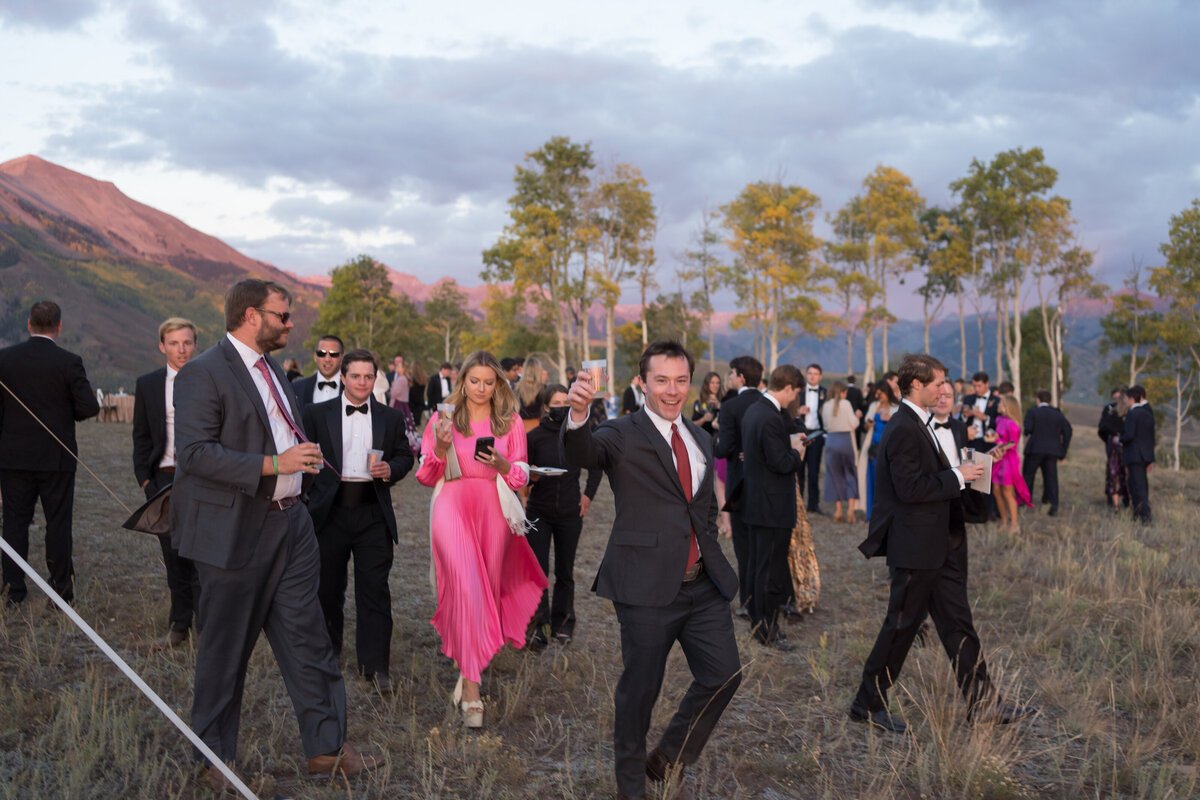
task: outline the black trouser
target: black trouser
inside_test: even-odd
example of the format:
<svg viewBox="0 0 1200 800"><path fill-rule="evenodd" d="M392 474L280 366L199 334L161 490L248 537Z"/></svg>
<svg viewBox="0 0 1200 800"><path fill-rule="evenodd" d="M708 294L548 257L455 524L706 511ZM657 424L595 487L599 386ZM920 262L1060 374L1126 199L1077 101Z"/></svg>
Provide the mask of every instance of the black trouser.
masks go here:
<svg viewBox="0 0 1200 800"><path fill-rule="evenodd" d="M741 512L729 511L732 543L736 559L739 583L739 602L741 606L748 606L753 589L751 584L752 572L752 565L750 535L747 527L743 522Z"/></svg>
<svg viewBox="0 0 1200 800"><path fill-rule="evenodd" d="M728 599L722 596L706 573L692 583L683 584L674 600L668 606L654 607L613 603L621 629L623 671L614 693L614 761L618 793L640 798L645 792L646 735L661 687L667 659L676 641L680 643L694 679L657 745L668 758L686 765L695 763L740 682L741 670Z"/></svg>
<svg viewBox="0 0 1200 800"><path fill-rule="evenodd" d="M388 577L393 563L394 547L380 507L373 499L369 504L353 507L334 506L317 536L320 552L320 581L319 598L324 619L335 654L341 654L343 643L345 595L348 583L348 563L352 554L354 562L356 622L356 651L359 673L368 676L389 672L390 647L393 625Z"/></svg>
<svg viewBox="0 0 1200 800"><path fill-rule="evenodd" d="M72 531L74 471L36 471L0 469L0 495L3 501L3 538L27 561L29 541L28 532L39 498L46 521L45 554L50 586L68 603L74 599L74 573L72 555ZM5 554L2 560L3 583L7 586L9 603L22 602L27 596L25 573Z"/></svg>
<svg viewBox="0 0 1200 800"><path fill-rule="evenodd" d="M177 549L173 547L169 533L158 536L170 595L169 622L170 631L183 632L188 630L195 624L199 629L199 621L196 613L198 608L199 583L195 567L191 560L180 557ZM173 474L156 470L153 476L143 489L148 500L164 487L173 483Z"/></svg>
<svg viewBox="0 0 1200 800"><path fill-rule="evenodd" d="M803 469L797 473L802 493L806 501L806 510L815 512L819 510L820 493L819 482L819 477L825 441L823 436L808 443L803 460Z"/></svg>
<svg viewBox="0 0 1200 800"><path fill-rule="evenodd" d="M266 634L297 716L305 756L309 758L337 751L345 741L345 686L324 627L317 595L320 560L310 514L301 503L284 510L269 510L260 530L241 532L256 539L256 547L247 564L233 570L195 562L201 586L200 618L206 622L200 632L196 662L192 728L223 761L236 760L240 712L247 665L261 631Z"/></svg>
<svg viewBox="0 0 1200 800"><path fill-rule="evenodd" d="M1148 482L1147 465L1143 463L1129 464L1125 465L1130 502L1135 518L1144 523L1151 523L1152 515L1148 495Z"/></svg>
<svg viewBox="0 0 1200 800"><path fill-rule="evenodd" d="M753 587L750 608L752 629L757 640L764 642L774 641L779 634L780 617L789 598L793 594L788 563L788 553L791 537L791 528L752 526L747 526L753 543L753 553L754 559L752 577Z"/></svg>
<svg viewBox="0 0 1200 800"><path fill-rule="evenodd" d="M555 560L552 600L549 589L543 593L541 602L534 618L534 627L549 624L552 635L573 636L575 624L574 597L575 593L574 566L577 547L582 528L583 519L577 515L564 518L550 518L540 515L526 537L545 574L549 577L550 548L553 542Z"/></svg>
<svg viewBox="0 0 1200 800"><path fill-rule="evenodd" d="M1032 496L1037 471L1040 467L1042 473L1043 485L1042 502L1048 502L1052 511L1056 511L1059 503L1057 466L1059 460L1055 455L1033 453L1026 455L1023 467L1023 477Z"/></svg>
<svg viewBox="0 0 1200 800"><path fill-rule="evenodd" d="M978 636L974 628L966 589L968 566L967 544L965 538L960 546L950 550L942 567L938 569L920 570L891 568L891 591L885 620L865 664L861 683L853 704L865 711L872 712L886 709L888 690L898 677L912 643L927 614L932 618L943 646L955 669L957 682L969 703L974 703L991 687Z"/></svg>

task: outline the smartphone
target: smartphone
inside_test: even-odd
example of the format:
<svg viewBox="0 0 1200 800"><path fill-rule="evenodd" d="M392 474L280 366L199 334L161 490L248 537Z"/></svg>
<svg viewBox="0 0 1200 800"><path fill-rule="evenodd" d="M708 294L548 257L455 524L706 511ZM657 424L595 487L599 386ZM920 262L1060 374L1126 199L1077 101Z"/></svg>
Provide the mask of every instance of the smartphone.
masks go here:
<svg viewBox="0 0 1200 800"><path fill-rule="evenodd" d="M490 455L490 449L494 447L495 439L491 435L477 438L475 446L475 456L484 455Z"/></svg>
<svg viewBox="0 0 1200 800"><path fill-rule="evenodd" d="M827 431L821 430L807 435L806 443L811 443L825 436Z"/></svg>

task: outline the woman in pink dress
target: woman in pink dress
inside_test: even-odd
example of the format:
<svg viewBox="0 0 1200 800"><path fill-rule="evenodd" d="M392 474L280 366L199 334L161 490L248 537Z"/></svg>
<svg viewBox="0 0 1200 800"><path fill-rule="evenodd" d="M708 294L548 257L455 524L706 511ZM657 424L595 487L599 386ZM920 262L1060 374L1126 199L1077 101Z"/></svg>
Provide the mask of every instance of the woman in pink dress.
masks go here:
<svg viewBox="0 0 1200 800"><path fill-rule="evenodd" d="M1000 405L1000 413L997 417L996 430L996 446L992 452L995 463L993 467L993 487L1002 524L1014 533L1018 533L1017 504L1032 506L1029 489L1021 473L1018 446L1020 435L1020 426L1017 420L1020 416L1019 405L1013 396L1003 396Z"/></svg>
<svg viewBox="0 0 1200 800"><path fill-rule="evenodd" d="M482 671L506 641L519 648L525 643L526 628L548 583L524 535L526 522L514 492L528 482L526 439L512 392L495 357L483 351L472 354L463 365L458 382L446 402L455 406L451 417L436 412L424 431L421 463L417 476L420 484L437 487L431 507L431 542L437 593L437 610L431 622L442 638L442 652L456 662L461 673L455 693L467 727L482 727L483 709L479 685ZM495 445L476 455L476 439L492 435Z"/></svg>

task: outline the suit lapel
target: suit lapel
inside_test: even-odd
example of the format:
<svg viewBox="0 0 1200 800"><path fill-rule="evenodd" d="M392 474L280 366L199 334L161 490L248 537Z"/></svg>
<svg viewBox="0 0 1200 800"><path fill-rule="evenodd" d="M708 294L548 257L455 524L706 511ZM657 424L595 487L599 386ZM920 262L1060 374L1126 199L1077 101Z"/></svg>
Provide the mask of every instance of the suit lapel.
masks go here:
<svg viewBox="0 0 1200 800"><path fill-rule="evenodd" d="M674 461L673 454L668 444L650 419L643 407L632 415L633 424L641 430L651 445L659 459L664 469L668 474L674 486L682 497L686 500Z"/></svg>
<svg viewBox="0 0 1200 800"><path fill-rule="evenodd" d="M267 410L252 377L236 348L226 339L222 339L218 345L226 360L229 368L235 379L248 396L264 427L269 445L274 450L274 442Z"/></svg>
<svg viewBox="0 0 1200 800"><path fill-rule="evenodd" d="M342 403L333 403L326 412L324 422L327 427L328 439L332 451L324 455L338 473L343 472L343 466L341 460L343 454L342 417L344 413L342 409Z"/></svg>
<svg viewBox="0 0 1200 800"><path fill-rule="evenodd" d="M387 407L378 402L373 395L369 400L371 411L372 433L372 449L384 451L385 422L383 409Z"/></svg>
<svg viewBox="0 0 1200 800"><path fill-rule="evenodd" d="M712 469L709 467L713 464L712 443L711 437L699 435L702 431L697 425L690 420L684 419L681 414L680 419L687 428L700 449L705 459L704 471L702 476L701 485L702 486L711 480ZM693 491L693 499L698 493L698 491ZM707 445L704 443L707 439Z"/></svg>
<svg viewBox="0 0 1200 800"><path fill-rule="evenodd" d="M154 374L152 391L146 401L154 403L151 413L157 428L157 433L165 447L167 436L167 422L165 388L166 390L167 367L163 368Z"/></svg>

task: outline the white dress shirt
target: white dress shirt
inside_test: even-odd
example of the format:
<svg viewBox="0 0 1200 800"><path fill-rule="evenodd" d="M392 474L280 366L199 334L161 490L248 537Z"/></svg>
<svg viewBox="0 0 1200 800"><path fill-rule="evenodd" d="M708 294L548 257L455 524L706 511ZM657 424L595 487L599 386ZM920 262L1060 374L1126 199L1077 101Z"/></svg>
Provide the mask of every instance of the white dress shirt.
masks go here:
<svg viewBox="0 0 1200 800"><path fill-rule="evenodd" d="M805 404L809 410L805 417L805 426L808 431L813 431L821 429L819 413L820 409L820 399L819 384L816 388L810 385L806 385L805 392Z"/></svg>
<svg viewBox="0 0 1200 800"><path fill-rule="evenodd" d="M276 403L262 373L253 365L264 356L227 333L227 337L236 349L251 377L267 410L271 431L277 454L295 446L298 442L283 413ZM271 499L276 500L298 496L302 489L303 472L287 475L281 474L277 476L276 487ZM281 397L287 397L272 369L267 369Z"/></svg>
<svg viewBox="0 0 1200 800"><path fill-rule="evenodd" d="M902 403L914 411L918 416L927 433L931 438L935 448L942 452L946 457L949 462L949 451L955 449L953 445L948 450L941 445L938 438L931 428L930 423L931 416L928 411L918 406L907 399L903 399ZM965 482L963 477L954 462L950 461L952 469L957 479L961 491L965 486Z"/></svg>
<svg viewBox="0 0 1200 800"><path fill-rule="evenodd" d="M165 383L166 423L166 442L163 456L158 465L159 469L175 466L175 443L173 393L173 384L178 371L168 365Z"/></svg>
<svg viewBox="0 0 1200 800"><path fill-rule="evenodd" d="M960 455L957 444L954 438L953 431L949 428L935 428L934 434L938 441L952 468L956 468L960 465L961 461ZM950 416L943 420L937 420L935 416L933 426L940 422L949 422Z"/></svg>
<svg viewBox="0 0 1200 800"><path fill-rule="evenodd" d="M343 393L341 402L342 438L342 481L355 481L359 482L371 480L367 460L367 451L372 449L372 425L370 399L366 401L368 405L367 414L356 412L347 415L346 410L352 405Z"/></svg>
<svg viewBox="0 0 1200 800"><path fill-rule="evenodd" d="M336 373L330 378L326 378L318 372L316 376L316 381L313 392L313 403L320 403L335 398L341 393L342 387L340 378L340 374ZM323 387L318 384L326 381L333 381L334 385L332 388L327 386Z"/></svg>
<svg viewBox="0 0 1200 800"><path fill-rule="evenodd" d="M703 452L680 417L673 423L655 413L648 407L644 407L645 412L657 430L664 438L672 454L672 463L678 471L678 466L671 443L672 434L671 429L672 424L677 425L680 436L687 450L692 474L692 485L693 495L697 491L704 476L707 464ZM568 430L575 430L586 424L590 414L590 407L588 415L578 422L574 419L573 412L568 413L567 422Z"/></svg>

